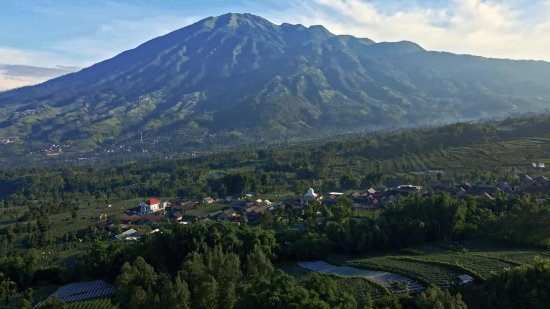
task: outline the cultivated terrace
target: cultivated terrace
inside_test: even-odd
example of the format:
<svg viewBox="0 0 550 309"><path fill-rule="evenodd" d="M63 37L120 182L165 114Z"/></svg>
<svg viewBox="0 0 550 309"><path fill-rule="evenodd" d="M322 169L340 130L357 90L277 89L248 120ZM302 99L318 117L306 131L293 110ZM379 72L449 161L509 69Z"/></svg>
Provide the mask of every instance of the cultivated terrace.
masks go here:
<svg viewBox="0 0 550 309"><path fill-rule="evenodd" d="M266 148L149 163L136 163L105 168L90 167L5 169L0 171L1 216L1 305L22 308L77 308L87 305L99 308L493 308L544 308L550 300L545 293L532 294L533 290L546 291L549 278L550 208L547 202L550 186L543 164L550 158L550 150L545 130L550 127L550 118L546 115L494 123L458 124L397 134L381 135L304 147ZM86 283L104 287L109 291L76 299L59 291L77 291L77 284ZM322 265L326 268L298 270L302 265ZM404 278L376 281L376 271L388 278Z"/></svg>

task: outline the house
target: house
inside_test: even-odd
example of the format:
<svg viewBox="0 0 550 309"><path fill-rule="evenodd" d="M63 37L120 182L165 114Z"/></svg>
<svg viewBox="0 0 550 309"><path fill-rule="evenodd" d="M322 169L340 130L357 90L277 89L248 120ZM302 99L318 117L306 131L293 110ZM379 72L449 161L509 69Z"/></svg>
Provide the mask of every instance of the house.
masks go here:
<svg viewBox="0 0 550 309"><path fill-rule="evenodd" d="M250 221L254 221L260 218L261 215L267 211L267 206L262 206L264 207L259 207L248 213L248 217Z"/></svg>
<svg viewBox="0 0 550 309"><path fill-rule="evenodd" d="M142 216L136 215L137 214L130 215L124 214L119 217L119 218L122 224L137 224L138 221L142 219Z"/></svg>
<svg viewBox="0 0 550 309"><path fill-rule="evenodd" d="M472 185L467 182L463 182L465 183L459 184L455 187L457 187L461 188L465 191L467 191L471 189L472 187Z"/></svg>
<svg viewBox="0 0 550 309"><path fill-rule="evenodd" d="M334 195L329 195L328 197L323 200L323 204L330 208L331 207L338 201L338 197Z"/></svg>
<svg viewBox="0 0 550 309"><path fill-rule="evenodd" d="M229 221L233 220L237 215L236 211L232 209L229 209L224 211L216 217L218 222Z"/></svg>
<svg viewBox="0 0 550 309"><path fill-rule="evenodd" d="M515 188L507 183L505 182L501 182L503 183L499 183L496 187L501 191L503 191L510 195L513 195L515 192Z"/></svg>
<svg viewBox="0 0 550 309"><path fill-rule="evenodd" d="M520 178L520 183L522 186L525 185L533 185L537 183L528 175L525 175Z"/></svg>
<svg viewBox="0 0 550 309"><path fill-rule="evenodd" d="M210 197L207 197L203 199L202 202L204 204L210 204L214 202L214 199Z"/></svg>
<svg viewBox="0 0 550 309"><path fill-rule="evenodd" d="M242 212L246 210L247 208L252 207L249 205L254 204L251 202L247 203L243 201L232 200L229 204L231 208L238 212Z"/></svg>
<svg viewBox="0 0 550 309"><path fill-rule="evenodd" d="M474 283L474 279L471 276L467 275L459 275L453 280L452 284L455 285L461 285L472 284Z"/></svg>
<svg viewBox="0 0 550 309"><path fill-rule="evenodd" d="M170 214L169 218L176 221L181 221L181 220L183 216L184 215L180 212L172 212L174 213Z"/></svg>
<svg viewBox="0 0 550 309"><path fill-rule="evenodd" d="M110 224L110 223L106 221L102 221L102 222L95 223L93 226L97 228L100 231L105 231L109 230Z"/></svg>
<svg viewBox="0 0 550 309"><path fill-rule="evenodd" d="M409 195L411 193L416 193L421 192L422 188L422 186L402 185L399 186L394 188L392 188L388 190L390 195L396 195L401 194L399 195L405 196Z"/></svg>
<svg viewBox="0 0 550 309"><path fill-rule="evenodd" d="M300 200L300 204L303 205L308 205L310 201L311 202L315 200L318 200L322 198L317 194L316 194L312 188L309 188L307 192Z"/></svg>
<svg viewBox="0 0 550 309"><path fill-rule="evenodd" d="M222 213L221 209L220 211L217 211L208 215L207 218L209 218L211 220L217 220L218 216L222 214Z"/></svg>
<svg viewBox="0 0 550 309"><path fill-rule="evenodd" d="M157 224L165 217L163 215L159 215L151 214L146 217L141 219L138 223L140 225L144 224L148 225L152 225Z"/></svg>
<svg viewBox="0 0 550 309"><path fill-rule="evenodd" d="M545 186L549 185L550 182L548 178L544 176L541 176L534 179L539 186Z"/></svg>
<svg viewBox="0 0 550 309"><path fill-rule="evenodd" d="M479 190L473 189L466 192L466 195L468 195L476 197L485 197L491 200L493 200L493 197L484 190Z"/></svg>
<svg viewBox="0 0 550 309"><path fill-rule="evenodd" d="M149 214L157 212L165 209L166 203L165 203L158 199L153 198L145 201L140 204L140 210L139 214L142 216L148 216Z"/></svg>
<svg viewBox="0 0 550 309"><path fill-rule="evenodd" d="M191 222L203 219L206 217L204 214L199 214L195 215L183 215L181 221L180 219L180 223L191 223Z"/></svg>

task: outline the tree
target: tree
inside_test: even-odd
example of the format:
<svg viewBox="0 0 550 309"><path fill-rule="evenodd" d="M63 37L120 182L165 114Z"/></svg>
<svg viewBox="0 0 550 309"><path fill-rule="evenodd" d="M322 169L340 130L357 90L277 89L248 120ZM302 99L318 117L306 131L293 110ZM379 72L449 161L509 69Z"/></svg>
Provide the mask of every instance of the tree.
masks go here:
<svg viewBox="0 0 550 309"><path fill-rule="evenodd" d="M337 222L342 223L348 220L352 213L353 201L345 196L341 196L338 201L331 209L332 214L334 218Z"/></svg>
<svg viewBox="0 0 550 309"><path fill-rule="evenodd" d="M44 302L40 307L40 309L62 309L66 308L66 303L55 296L51 297Z"/></svg>
<svg viewBox="0 0 550 309"><path fill-rule="evenodd" d="M210 275L206 275L203 279L200 284L196 285L194 289L193 296L192 308L202 309L206 309L227 308L225 307L220 307L218 302L219 296L220 298L219 291L220 287L214 278ZM223 293L221 296L223 297Z"/></svg>
<svg viewBox="0 0 550 309"><path fill-rule="evenodd" d="M414 302L419 309L440 309L467 309L467 305L463 302L460 294L453 295L452 296L448 290L444 290L444 291L437 287L432 285L427 290L423 292L414 299ZM513 308L511 307L505 307L508 308Z"/></svg>
<svg viewBox="0 0 550 309"><path fill-rule="evenodd" d="M8 306L12 303L17 296L17 287L16 283L8 279L4 279L0 284L0 301L3 305Z"/></svg>
<svg viewBox="0 0 550 309"><path fill-rule="evenodd" d="M526 308L538 309L547 308L550 301L550 293L548 293L548 278L550 278L550 259L543 259L537 257L532 265L523 265L512 269L508 269L493 275L487 283L484 291L488 293L490 304L495 308L501 308L528 309Z"/></svg>
<svg viewBox="0 0 550 309"><path fill-rule="evenodd" d="M174 280L174 284L169 280L165 283L162 289L160 301L161 303L160 307L167 309L190 309L190 301L191 295L187 283L182 279L182 275L178 274Z"/></svg>
<svg viewBox="0 0 550 309"><path fill-rule="evenodd" d="M132 265L126 262L122 268L122 273L117 278L115 282L114 289L113 303L123 309L130 309L147 308L146 303L155 297L155 295L151 293L156 289L158 276L152 266L146 263L142 257L138 257Z"/></svg>
<svg viewBox="0 0 550 309"><path fill-rule="evenodd" d="M273 217L271 213L266 211L260 216L260 220L262 228L267 230L272 229L273 229L274 223Z"/></svg>

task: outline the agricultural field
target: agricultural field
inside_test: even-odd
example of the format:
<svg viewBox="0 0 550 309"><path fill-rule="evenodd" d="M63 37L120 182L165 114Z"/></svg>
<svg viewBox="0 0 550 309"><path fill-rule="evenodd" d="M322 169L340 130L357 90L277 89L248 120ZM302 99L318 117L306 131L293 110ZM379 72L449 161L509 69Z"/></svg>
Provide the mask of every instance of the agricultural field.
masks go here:
<svg viewBox="0 0 550 309"><path fill-rule="evenodd" d="M375 219L378 215L380 211L378 210L363 209L359 209L355 208L352 212L351 217L356 218L370 218Z"/></svg>
<svg viewBox="0 0 550 309"><path fill-rule="evenodd" d="M431 265L426 263L410 261L399 260L383 257L375 257L373 258L368 258L348 260L346 264L350 266L359 266L357 267L376 269L396 273L407 276L408 274L412 278L419 278L439 286L447 286L453 278L461 274L458 273L453 270L436 265Z"/></svg>
<svg viewBox="0 0 550 309"><path fill-rule="evenodd" d="M430 262L430 261L441 262L452 264L458 264L466 268L473 270L485 278L489 278L492 272L498 272L508 268L512 268L518 265L508 263L492 258L479 255L475 255L468 253L464 254L457 252L447 252L449 253L438 254L434 254L418 257L415 258Z"/></svg>
<svg viewBox="0 0 550 309"><path fill-rule="evenodd" d="M331 278L337 283L337 288L340 293L347 292L354 296L358 303L362 303L365 301L367 293L370 293L372 299L378 299L384 297L384 291L374 285L366 279L355 277L346 277L331 275ZM295 263L286 262L276 265L277 268L294 277L298 282L302 280L312 273L311 271L301 267Z"/></svg>
<svg viewBox="0 0 550 309"><path fill-rule="evenodd" d="M70 303L65 307L68 309L111 309L115 308L115 307L111 305L111 301L110 298L106 298L102 299L99 299L82 301Z"/></svg>
<svg viewBox="0 0 550 309"><path fill-rule="evenodd" d="M338 179L341 175L350 173L359 176L369 172L377 172L394 175L407 175L415 174L419 176L430 174L430 171L443 171L448 175L464 175L478 171L504 171L525 173L537 175L544 171L539 168L533 168L532 163L541 163L550 164L550 137L539 137L535 138L527 138L503 142L480 144L467 147L450 147L434 151L408 155L384 160L364 160L359 164L349 164L348 160L340 158L332 163L330 176L325 177L325 181L329 180L338 183Z"/></svg>
<svg viewBox="0 0 550 309"><path fill-rule="evenodd" d="M523 264L531 263L536 256L550 258L550 252L539 249L530 250L523 248L514 248L496 244L492 244L479 241L472 241L467 244L466 248L468 249L466 253L459 252L457 249L451 250L451 246L426 245L412 249L405 249L397 251L373 254L361 257L347 255L333 255L329 258L337 263L349 266L397 273L412 278L419 278L437 285L447 285L452 278L462 274L451 266L439 265L435 263L457 264L463 267L474 271L485 278L489 278L493 272L497 272Z"/></svg>
<svg viewBox="0 0 550 309"><path fill-rule="evenodd" d="M537 257L550 258L550 251L539 248L515 248L507 246L479 241L469 241L466 247L469 253L481 256L485 256L490 258L507 260L519 263L527 264L532 262ZM447 247L452 248L452 245Z"/></svg>

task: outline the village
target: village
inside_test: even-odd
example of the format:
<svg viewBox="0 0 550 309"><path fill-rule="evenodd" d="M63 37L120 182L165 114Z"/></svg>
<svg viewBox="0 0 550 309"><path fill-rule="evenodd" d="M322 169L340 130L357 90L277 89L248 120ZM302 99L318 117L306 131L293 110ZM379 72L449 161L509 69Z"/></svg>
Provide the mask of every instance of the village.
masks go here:
<svg viewBox="0 0 550 309"><path fill-rule="evenodd" d="M219 200L208 197L202 199L190 198L178 198L165 201L155 198L151 198L144 201L138 206L128 209L122 214L110 217L101 216L99 221L93 225L99 232L114 231L116 226L122 228L123 232L115 236L109 240L136 241L144 235L158 231L140 228L142 226L148 226L152 227L163 222L178 222L182 224L189 224L197 221L205 224L211 222L229 222L237 224L257 223L263 214L272 213L278 209L284 220L288 218L290 211L299 216L307 205L313 201L317 201L321 205L330 209L344 196L353 201L353 209L374 211L398 203L398 196L406 196L412 193L427 196L431 191L435 194L445 192L455 199L478 198L494 199L500 196L511 197L524 194L539 195L542 202L550 192L550 180L544 176L533 178L528 175L523 175L518 185L512 186L505 182L497 183L480 181L473 184L439 179L426 187L410 185L401 185L390 188L383 186L362 191L356 191L345 194L341 192L327 192L325 196L317 193L311 188L301 196L288 196L275 203L265 199L255 198L254 192L232 195ZM208 214L200 211L202 207L211 204L217 204L222 205L220 209ZM304 228L299 224L297 228ZM318 211L318 217L322 213Z"/></svg>

